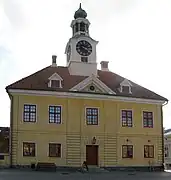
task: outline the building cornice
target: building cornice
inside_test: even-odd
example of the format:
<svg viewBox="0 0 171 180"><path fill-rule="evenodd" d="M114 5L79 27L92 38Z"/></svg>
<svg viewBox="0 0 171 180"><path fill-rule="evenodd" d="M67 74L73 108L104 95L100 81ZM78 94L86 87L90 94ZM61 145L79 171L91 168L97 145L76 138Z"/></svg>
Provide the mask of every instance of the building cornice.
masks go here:
<svg viewBox="0 0 171 180"><path fill-rule="evenodd" d="M118 101L123 102L138 103L147 104L151 104L162 105L166 102L163 100L144 99L140 98L124 97L112 95L96 94L87 93L69 92L44 91L33 90L29 90L13 89L9 89L8 92L9 94L14 95L18 94L21 95L38 96L54 96L60 98L64 98L85 99L102 100Z"/></svg>

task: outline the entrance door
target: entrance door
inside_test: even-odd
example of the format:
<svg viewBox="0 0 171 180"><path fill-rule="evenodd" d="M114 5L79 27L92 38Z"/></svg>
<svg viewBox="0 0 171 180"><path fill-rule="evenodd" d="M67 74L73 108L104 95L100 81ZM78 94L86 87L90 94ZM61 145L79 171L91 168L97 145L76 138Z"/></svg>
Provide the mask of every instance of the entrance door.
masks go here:
<svg viewBox="0 0 171 180"><path fill-rule="evenodd" d="M86 160L88 165L98 165L98 146L96 145L87 145L86 148Z"/></svg>

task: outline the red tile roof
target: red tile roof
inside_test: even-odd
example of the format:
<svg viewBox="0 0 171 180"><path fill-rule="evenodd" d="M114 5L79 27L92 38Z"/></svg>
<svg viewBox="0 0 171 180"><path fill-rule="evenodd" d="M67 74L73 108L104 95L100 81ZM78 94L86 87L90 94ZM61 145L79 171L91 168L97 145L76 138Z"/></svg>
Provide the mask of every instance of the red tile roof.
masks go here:
<svg viewBox="0 0 171 180"><path fill-rule="evenodd" d="M78 84L80 82L87 78L87 76L82 76L70 75L70 74L67 67L60 67L62 66L55 67L49 66L35 73L16 82L6 87L6 90L12 89L33 90L57 91L59 91L67 92L71 88ZM112 72L108 71L104 71L98 70L98 78L111 89L117 94L115 96L133 97L138 98L150 99L159 100L169 101L167 99L143 87L131 81L132 85L132 93L130 94L125 94L121 93L118 89L120 84L125 78ZM56 89L48 87L49 77L55 73L57 73L63 79L62 84L62 88L58 88Z"/></svg>

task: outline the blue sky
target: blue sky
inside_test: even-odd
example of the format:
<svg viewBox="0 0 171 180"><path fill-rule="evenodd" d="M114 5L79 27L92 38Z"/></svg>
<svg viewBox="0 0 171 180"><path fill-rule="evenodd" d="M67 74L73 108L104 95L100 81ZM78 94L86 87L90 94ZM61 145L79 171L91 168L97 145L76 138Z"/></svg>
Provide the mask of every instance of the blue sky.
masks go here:
<svg viewBox="0 0 171 180"><path fill-rule="evenodd" d="M91 22L90 31L90 35L99 42L97 49L97 58L98 62L105 60L109 61L109 69L169 99L171 99L171 86L169 82L171 73L170 65L171 57L171 25L170 21L171 17L171 0L92 0L65 0L61 1L53 0L0 0L0 90L1 98L0 109L1 117L0 126L9 126L10 104L9 98L5 91L5 86L51 64L51 55L54 54L58 55L57 61L58 65L66 65L66 58L64 52L66 44L72 33L70 26L74 13L78 8L80 2L82 2L82 7L87 11L89 21ZM171 107L170 103L164 107L164 126L168 128L171 127L170 119L171 115Z"/></svg>

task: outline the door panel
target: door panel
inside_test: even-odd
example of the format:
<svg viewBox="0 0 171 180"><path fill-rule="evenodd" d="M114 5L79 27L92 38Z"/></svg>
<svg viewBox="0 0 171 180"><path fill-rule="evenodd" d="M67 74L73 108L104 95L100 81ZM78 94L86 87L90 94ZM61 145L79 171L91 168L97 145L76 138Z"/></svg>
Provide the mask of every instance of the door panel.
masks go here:
<svg viewBox="0 0 171 180"><path fill-rule="evenodd" d="M86 148L86 160L88 165L98 165L98 146L96 145L87 145Z"/></svg>

